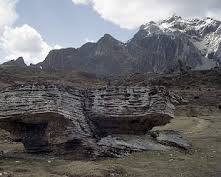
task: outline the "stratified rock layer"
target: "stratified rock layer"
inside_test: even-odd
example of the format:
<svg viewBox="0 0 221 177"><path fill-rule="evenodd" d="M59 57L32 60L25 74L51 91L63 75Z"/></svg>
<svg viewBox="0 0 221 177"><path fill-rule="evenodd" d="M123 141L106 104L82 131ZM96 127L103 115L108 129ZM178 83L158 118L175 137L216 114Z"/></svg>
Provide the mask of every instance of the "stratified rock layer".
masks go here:
<svg viewBox="0 0 221 177"><path fill-rule="evenodd" d="M110 88L104 88L96 90L89 92L89 99L86 100L86 110L88 118L92 121L103 134L142 134L153 128L154 126L158 126L166 124L173 116L173 105L169 103L168 97L167 97L157 89L155 94L151 94L151 89L142 87L112 87Z"/></svg>
<svg viewBox="0 0 221 177"><path fill-rule="evenodd" d="M55 86L33 85L19 86L0 91L0 127L10 132L14 140L22 142L25 148L28 152L51 152L60 153L75 152L76 156L90 156L99 155L104 152L103 144L97 142L109 135L122 134L145 134L155 126L166 125L173 117L174 106L171 103L169 94L165 89L161 88L137 87L108 87L92 90L80 90L75 88Z"/></svg>

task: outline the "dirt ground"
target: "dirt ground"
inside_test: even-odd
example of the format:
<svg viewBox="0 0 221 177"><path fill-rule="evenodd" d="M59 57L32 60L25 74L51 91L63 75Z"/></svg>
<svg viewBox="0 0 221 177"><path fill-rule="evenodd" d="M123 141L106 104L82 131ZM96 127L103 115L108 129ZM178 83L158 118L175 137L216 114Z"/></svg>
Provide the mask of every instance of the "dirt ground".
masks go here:
<svg viewBox="0 0 221 177"><path fill-rule="evenodd" d="M120 177L221 177L221 113L215 112L212 115L195 117L182 116L178 116L169 124L164 127L158 127L154 129L172 129L181 131L192 144L193 148L192 152L188 154L181 152L152 152L134 153L127 157L116 159L102 159L95 161L78 161L62 160L44 157L43 159L37 160L25 160L14 158L8 158L0 159L0 176L15 177L81 177L109 177L113 176ZM22 145L5 140L0 142L0 150L6 150L13 149L17 151L22 151Z"/></svg>

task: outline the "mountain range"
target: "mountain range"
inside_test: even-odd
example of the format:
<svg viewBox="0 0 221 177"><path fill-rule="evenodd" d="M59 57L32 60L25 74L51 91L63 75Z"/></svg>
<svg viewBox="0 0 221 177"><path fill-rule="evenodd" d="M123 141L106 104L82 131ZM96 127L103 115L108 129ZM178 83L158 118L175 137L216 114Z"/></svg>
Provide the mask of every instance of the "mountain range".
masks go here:
<svg viewBox="0 0 221 177"><path fill-rule="evenodd" d="M175 15L167 19L156 22L151 21L141 26L138 32L128 41L124 43L114 38L110 34L105 34L98 42L94 43L89 42L78 48L69 48L54 50L51 51L43 62L37 64L35 67L39 67L43 69L73 69L86 72L94 73L98 75L120 74L148 72L162 73L167 72L175 72L179 70L181 65L186 68L197 70L209 69L221 65L221 22L212 18L198 19L184 19Z"/></svg>

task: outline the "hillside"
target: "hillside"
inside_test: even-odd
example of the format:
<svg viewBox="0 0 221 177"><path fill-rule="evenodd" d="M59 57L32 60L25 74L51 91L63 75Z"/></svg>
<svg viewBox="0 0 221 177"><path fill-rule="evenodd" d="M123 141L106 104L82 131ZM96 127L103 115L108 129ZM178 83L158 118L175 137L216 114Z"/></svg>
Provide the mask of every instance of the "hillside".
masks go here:
<svg viewBox="0 0 221 177"><path fill-rule="evenodd" d="M44 70L33 67L26 67L10 66L0 65L0 89L10 87L8 86L27 84L33 84L37 83L42 84L50 84L61 85L70 86L81 87L85 88L102 84L102 82L98 80L96 76L93 74L88 73L84 72L80 72L71 70Z"/></svg>

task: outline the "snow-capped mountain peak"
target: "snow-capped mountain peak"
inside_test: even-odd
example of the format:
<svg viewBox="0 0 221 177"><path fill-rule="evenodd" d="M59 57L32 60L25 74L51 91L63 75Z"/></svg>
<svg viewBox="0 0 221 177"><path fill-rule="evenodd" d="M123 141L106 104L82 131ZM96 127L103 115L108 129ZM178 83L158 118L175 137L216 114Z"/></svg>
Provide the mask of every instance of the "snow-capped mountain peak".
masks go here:
<svg viewBox="0 0 221 177"><path fill-rule="evenodd" d="M145 33L145 37L150 37L154 35L180 35L178 34L183 35L187 37L194 45L196 47L199 49L203 57L210 59L213 59L213 66L218 61L220 64L221 60L221 21L219 21L209 17L202 19L195 18L191 19L185 19L179 16L174 15L172 16L167 19L156 22L150 22L146 24L141 26L141 30Z"/></svg>
<svg viewBox="0 0 221 177"><path fill-rule="evenodd" d="M177 31L188 34L192 31L192 32L195 31L196 35L200 36L204 36L210 33L216 32L217 29L221 26L221 22L212 18L208 17L204 19L196 19L198 18L192 19L183 19L183 18L179 16L173 15L173 16L165 20L157 21L159 22L154 22L152 21L146 24L141 26L141 29L146 30L151 33L151 31L156 32L156 31L167 32L172 32Z"/></svg>

